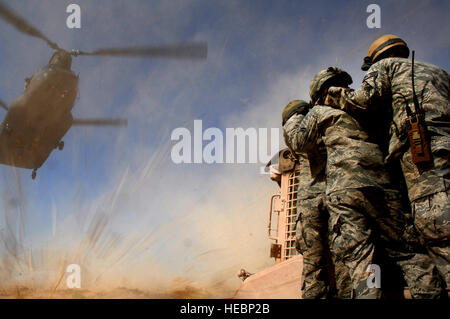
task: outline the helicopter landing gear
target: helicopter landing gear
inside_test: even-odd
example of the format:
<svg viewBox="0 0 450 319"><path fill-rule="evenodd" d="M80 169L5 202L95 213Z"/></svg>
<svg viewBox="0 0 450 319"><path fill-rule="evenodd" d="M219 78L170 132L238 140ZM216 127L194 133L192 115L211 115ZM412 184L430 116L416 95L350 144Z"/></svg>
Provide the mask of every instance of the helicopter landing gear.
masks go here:
<svg viewBox="0 0 450 319"><path fill-rule="evenodd" d="M37 173L37 169L33 169L32 174L31 176L33 180L36 178Z"/></svg>
<svg viewBox="0 0 450 319"><path fill-rule="evenodd" d="M57 145L56 147L61 151L64 149L64 141L60 141Z"/></svg>

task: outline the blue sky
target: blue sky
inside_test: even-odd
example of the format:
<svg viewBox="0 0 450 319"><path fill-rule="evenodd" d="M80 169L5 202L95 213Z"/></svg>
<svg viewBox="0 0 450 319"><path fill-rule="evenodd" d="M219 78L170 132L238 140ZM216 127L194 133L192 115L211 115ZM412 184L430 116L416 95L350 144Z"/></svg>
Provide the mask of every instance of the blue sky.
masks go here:
<svg viewBox="0 0 450 319"><path fill-rule="evenodd" d="M271 263L268 254L269 241L265 237L269 195L278 189L266 177L258 174L260 164L224 165L174 165L170 159L170 134L177 126L192 129L194 119L202 119L204 128L250 127L261 128L280 127L281 109L292 99L307 99L309 81L315 73L331 65L339 65L353 76L356 89L364 74L359 68L370 43L382 34L393 33L403 38L416 53L416 59L432 63L449 71L450 29L448 14L450 5L449 1L377 1L381 8L381 29L368 29L366 7L373 1L147 1L91 1L22 0L5 2L51 39L66 49L90 50L112 46L152 45L199 41L208 42L208 60L199 62L95 57L81 57L74 59L72 68L80 77L79 97L73 111L75 117L128 117L129 126L121 129L72 127L64 139L66 147L62 152L54 151L38 173L37 179L32 181L28 170L18 169L26 211L25 233L29 244L35 247L53 245L55 241L78 242L88 228L90 216L100 209L109 210L112 217L108 226L111 233L120 234L125 242L131 237L143 238L153 231L161 236L139 257L157 264L173 276L185 272L195 279L202 268L208 266L212 277L217 273L229 278L245 263L255 272ZM0 99L10 103L23 92L23 79L48 62L52 52L42 41L22 34L0 19ZM82 29L73 31L66 27L66 5L78 3L82 11ZM15 175L10 167L0 166L3 193L12 198L17 197ZM211 259L197 260L191 257L212 250L217 252ZM52 236L52 215L57 214L57 236ZM118 194L114 207L109 206L116 190ZM221 266L215 262L218 256L224 261ZM125 273L133 271L124 264ZM245 243L237 250L237 243Z"/></svg>

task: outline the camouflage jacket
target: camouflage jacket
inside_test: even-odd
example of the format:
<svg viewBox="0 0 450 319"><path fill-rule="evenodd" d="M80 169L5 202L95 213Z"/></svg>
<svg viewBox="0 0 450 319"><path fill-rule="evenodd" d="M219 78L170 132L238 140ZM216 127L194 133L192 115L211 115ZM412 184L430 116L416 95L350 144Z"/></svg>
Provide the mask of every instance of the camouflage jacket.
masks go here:
<svg viewBox="0 0 450 319"><path fill-rule="evenodd" d="M326 155L326 151L321 139L317 141L317 147L313 150L309 152L295 152L296 160L296 167L299 171L298 180L298 186L297 199L302 200L317 197L318 194L325 193L325 177ZM293 151L286 134L284 134L285 142L288 147ZM300 115L296 114L291 117L295 123L300 118Z"/></svg>
<svg viewBox="0 0 450 319"><path fill-rule="evenodd" d="M368 136L362 129L359 123L352 117L343 111L326 106L314 106L306 116L300 115L290 118L284 126L285 138L295 152L311 152L315 147L318 139L322 138L325 145L327 154L326 175L326 193L352 188L372 187L385 188L390 187L390 178L384 166L382 153L377 145L368 141Z"/></svg>
<svg viewBox="0 0 450 319"><path fill-rule="evenodd" d="M318 194L325 193L325 172L326 154L321 155L316 152L312 153L307 154L307 153L297 153L298 159L299 174L298 179L298 188L297 199L302 200L316 197Z"/></svg>
<svg viewBox="0 0 450 319"><path fill-rule="evenodd" d="M382 112L386 114L391 122L389 133L389 147L386 162L399 157L407 185L410 201L418 198L448 189L450 184L450 170L449 166L450 150L450 119L449 96L450 79L447 72L431 64L415 61L415 90L421 108L425 114L425 122L427 127L433 159L433 164L431 168L419 170L412 160L407 133L407 104L412 112L414 111L411 74L411 61L403 58L386 58L372 65L363 80L361 89L354 91L354 90L332 87L328 91L328 98L329 104L350 112L356 116L358 112Z"/></svg>

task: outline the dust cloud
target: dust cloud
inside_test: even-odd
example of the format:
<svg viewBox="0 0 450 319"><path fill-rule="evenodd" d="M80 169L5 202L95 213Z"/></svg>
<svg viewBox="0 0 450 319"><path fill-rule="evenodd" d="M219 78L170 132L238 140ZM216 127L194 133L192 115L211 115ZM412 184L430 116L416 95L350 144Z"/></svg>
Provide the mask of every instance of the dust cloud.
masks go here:
<svg viewBox="0 0 450 319"><path fill-rule="evenodd" d="M154 190L154 182L161 170L169 171L166 157L170 146L169 141L133 171L127 166L114 181L113 186L96 198L88 201L81 191L73 195L73 200L64 207L54 207L48 215L50 234L47 229L39 231L33 223L33 208L21 186L21 175L16 167L4 171L1 203L3 207L0 219L0 298L231 298L241 283L236 273L242 268L255 272L273 264L268 255L269 242L265 236L269 192L273 189L268 178L254 173L244 176L234 168L226 168L227 174L238 175L240 179L234 178L214 180L215 187L208 189L196 199L192 198L195 190L180 196L188 185L182 183L178 190L168 177L167 183L161 183L158 195L165 208L152 204L154 198L148 195ZM66 269L72 263L80 266L81 288L69 289L67 282L71 274ZM177 194L177 201L171 200L164 188L172 188L171 194ZM247 195L242 189L253 189L258 191Z"/></svg>

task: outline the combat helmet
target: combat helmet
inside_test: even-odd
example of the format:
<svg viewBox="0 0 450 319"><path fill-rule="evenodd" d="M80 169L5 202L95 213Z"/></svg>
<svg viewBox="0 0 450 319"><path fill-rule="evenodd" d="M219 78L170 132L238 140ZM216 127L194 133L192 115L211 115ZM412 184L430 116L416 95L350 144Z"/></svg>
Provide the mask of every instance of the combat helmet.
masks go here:
<svg viewBox="0 0 450 319"><path fill-rule="evenodd" d="M283 110L282 113L282 123L283 127L284 125L289 118L295 114L305 114L308 112L310 104L307 102L303 100L294 100L290 102L289 102Z"/></svg>
<svg viewBox="0 0 450 319"><path fill-rule="evenodd" d="M348 86L353 83L351 76L348 73L337 67L330 67L327 69L323 70L316 74L311 82L310 87L310 95L312 103L314 103L320 99L322 94L322 90L325 84L330 85Z"/></svg>
<svg viewBox="0 0 450 319"><path fill-rule="evenodd" d="M407 58L409 55L409 49L405 41L395 35L387 34L380 37L373 42L369 48L368 54L364 59L363 65L361 67L362 71L367 71L373 63L380 59L382 54L388 50L394 47L399 47L403 48Z"/></svg>

